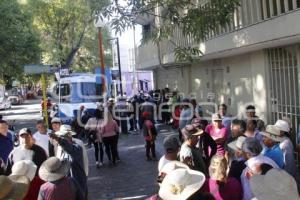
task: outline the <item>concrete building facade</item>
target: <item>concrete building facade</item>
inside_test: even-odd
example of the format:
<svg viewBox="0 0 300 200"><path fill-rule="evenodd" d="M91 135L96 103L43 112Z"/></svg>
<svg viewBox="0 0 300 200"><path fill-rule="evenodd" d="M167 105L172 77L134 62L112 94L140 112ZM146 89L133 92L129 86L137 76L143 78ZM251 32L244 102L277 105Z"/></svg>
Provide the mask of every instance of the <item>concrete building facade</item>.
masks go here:
<svg viewBox="0 0 300 200"><path fill-rule="evenodd" d="M272 123L283 116L291 117L295 131L300 123L300 100L299 96L300 80L300 0L241 0L241 6L236 10L230 23L225 27L218 27L210 33L206 41L199 44L194 43L192 38L185 38L179 29L175 27L173 41L179 46L197 46L205 54L192 63L176 63L174 55L174 46L168 41L163 41L158 44L149 43L139 47L137 59L139 69L153 71L155 88L163 88L168 87L172 90L177 90L188 96L196 96L199 102L213 102L217 104L223 103L227 104L232 115L242 117L245 113L245 107L250 104L255 105L257 114L268 123ZM141 25L145 26L150 23L155 24L155 19L142 20Z"/></svg>

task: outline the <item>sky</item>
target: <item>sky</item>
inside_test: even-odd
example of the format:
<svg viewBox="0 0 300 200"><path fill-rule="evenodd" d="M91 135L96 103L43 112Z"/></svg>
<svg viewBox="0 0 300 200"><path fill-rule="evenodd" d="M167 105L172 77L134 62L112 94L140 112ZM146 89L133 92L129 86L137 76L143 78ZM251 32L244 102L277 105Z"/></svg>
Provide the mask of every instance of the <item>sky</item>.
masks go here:
<svg viewBox="0 0 300 200"><path fill-rule="evenodd" d="M130 58L129 51L133 49L134 47L134 38L133 40L134 33L133 29L128 29L120 35L115 35L113 31L113 36L119 38L120 50L120 55L122 71L130 71ZM141 26L137 25L135 29L136 45L138 47L140 43L141 37L142 39L141 30Z"/></svg>

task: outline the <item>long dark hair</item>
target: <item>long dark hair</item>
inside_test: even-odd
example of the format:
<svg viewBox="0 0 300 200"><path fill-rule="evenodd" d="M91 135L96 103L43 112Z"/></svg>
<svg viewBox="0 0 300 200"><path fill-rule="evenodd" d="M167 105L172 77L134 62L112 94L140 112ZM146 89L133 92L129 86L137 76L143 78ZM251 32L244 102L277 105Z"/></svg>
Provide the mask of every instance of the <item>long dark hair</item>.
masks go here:
<svg viewBox="0 0 300 200"><path fill-rule="evenodd" d="M96 109L95 111L95 115L96 119L102 119L103 117L103 111L99 109Z"/></svg>

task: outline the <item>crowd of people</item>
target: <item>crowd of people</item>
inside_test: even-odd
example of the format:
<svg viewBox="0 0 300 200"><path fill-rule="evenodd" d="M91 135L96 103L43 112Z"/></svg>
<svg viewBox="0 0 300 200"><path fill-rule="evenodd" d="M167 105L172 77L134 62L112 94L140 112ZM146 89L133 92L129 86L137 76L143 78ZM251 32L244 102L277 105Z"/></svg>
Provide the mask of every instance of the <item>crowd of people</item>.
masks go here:
<svg viewBox="0 0 300 200"><path fill-rule="evenodd" d="M15 135L10 132L6 121L0 119L0 199L30 200L83 199L88 199L87 179L89 172L89 160L83 138L86 138L89 145L93 145L96 167L101 168L104 164L115 166L120 160L118 149L119 134L134 131L140 132L145 141L145 157L146 161L159 160L157 180L159 191L148 199L153 200L208 200L212 199L221 200L282 200L286 198L293 200L299 200L300 176L295 162L293 141L291 141L292 127L290 120L286 117L277 120L275 124L267 125L256 115L254 105L246 106L246 117L240 119L227 116L227 108L226 104L220 104L216 113L210 113L210 119L204 116L204 112L195 99L179 98L175 91L167 98L169 91L164 90L158 98L155 93L144 95L137 95L129 99L120 98L118 102L111 98L91 113L81 107L75 112L76 119L69 125L63 124L61 119L54 117L50 120L52 126L48 129L43 121L36 121L36 133L27 128L21 129L17 135L19 144L15 144ZM155 145L158 133L155 124L159 122L172 126L175 134L164 138L163 145L165 151L162 157L158 159ZM108 158L105 163L104 155Z"/></svg>
<svg viewBox="0 0 300 200"><path fill-rule="evenodd" d="M75 127L63 123L60 118L55 117L51 119L51 129L47 129L44 121L36 121L36 127L37 131L34 134L30 129L26 128L21 129L16 136L8 129L8 123L0 119L0 199L27 200L32 200L36 199L41 200L73 199L84 200L88 198L87 178L89 171L89 162L86 148L84 142L75 131ZM109 106L104 109L103 107L95 110L94 117L90 117L83 128L91 140L95 148L95 155L96 165L99 169L103 164L103 143L105 150L109 165L115 165L120 160L117 147L119 130L117 122L113 119L112 114L108 114L104 123L103 112L109 113ZM18 137L19 145L14 144L14 137Z"/></svg>
<svg viewBox="0 0 300 200"><path fill-rule="evenodd" d="M199 111L199 108L186 105L192 102L186 98L181 100L182 104L180 109L178 135L172 135L165 138L163 142L165 153L160 159L158 165L158 176L157 181L159 185L159 190L158 194L152 196L148 200L172 200L176 199L199 200L207 200L211 199L222 200L282 200L286 198L296 200L300 199L299 194L300 178L294 154L294 147L291 140L292 128L290 119L286 117L277 120L275 124L267 125L255 114L255 106L251 105L246 107L246 117L242 119L233 118L226 115L227 106L224 104L219 105L217 113L213 113L210 120L206 120Z"/></svg>

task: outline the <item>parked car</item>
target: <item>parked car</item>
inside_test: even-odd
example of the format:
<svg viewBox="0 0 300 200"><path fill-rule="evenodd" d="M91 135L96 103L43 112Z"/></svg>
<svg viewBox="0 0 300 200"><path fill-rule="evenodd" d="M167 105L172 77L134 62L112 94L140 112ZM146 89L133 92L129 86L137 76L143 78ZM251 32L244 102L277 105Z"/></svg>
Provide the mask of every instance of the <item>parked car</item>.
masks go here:
<svg viewBox="0 0 300 200"><path fill-rule="evenodd" d="M19 91L15 89L14 91L14 88L11 92L11 93L8 98L8 99L11 103L13 105L19 105L23 103L24 102L24 98L23 97Z"/></svg>
<svg viewBox="0 0 300 200"><path fill-rule="evenodd" d="M11 104L10 100L7 100L9 99L5 96L1 96L3 97L0 97L0 110L10 109L11 108Z"/></svg>

